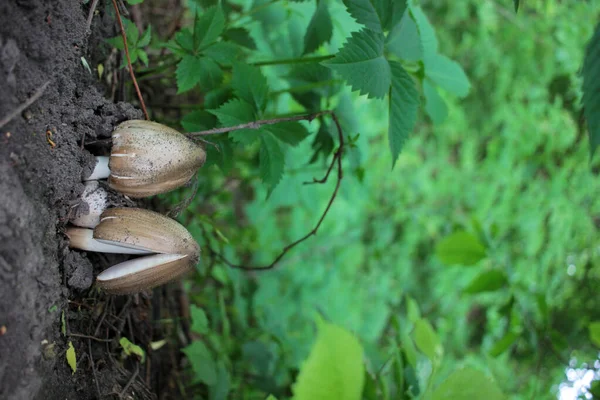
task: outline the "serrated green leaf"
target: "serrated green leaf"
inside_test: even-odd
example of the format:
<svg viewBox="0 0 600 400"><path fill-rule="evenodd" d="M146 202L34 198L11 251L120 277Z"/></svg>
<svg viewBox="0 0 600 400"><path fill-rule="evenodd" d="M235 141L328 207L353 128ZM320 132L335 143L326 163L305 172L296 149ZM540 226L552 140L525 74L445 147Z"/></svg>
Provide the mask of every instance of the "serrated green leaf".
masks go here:
<svg viewBox="0 0 600 400"><path fill-rule="evenodd" d="M119 343L123 349L123 353L127 356L136 355L141 359L141 363L144 363L146 354L144 350L140 346L133 343L126 337L120 337Z"/></svg>
<svg viewBox="0 0 600 400"><path fill-rule="evenodd" d="M229 42L219 42L210 46L203 51L203 54L213 59L220 64L224 66L229 66L233 64L238 58L241 54L241 50L236 44Z"/></svg>
<svg viewBox="0 0 600 400"><path fill-rule="evenodd" d="M321 322L319 326L317 339L311 350L309 357L302 365L297 381L293 386L294 400L359 400L363 391L365 370L363 362L363 349L356 337L344 329L332 324Z"/></svg>
<svg viewBox="0 0 600 400"><path fill-rule="evenodd" d="M145 66L148 66L148 61L149 63L148 57L146 52L140 49L139 48L136 52L137 55L139 59L143 62Z"/></svg>
<svg viewBox="0 0 600 400"><path fill-rule="evenodd" d="M469 368L459 370L455 371L443 382L435 389L430 398L432 400L478 399L493 400L503 400L505 397L500 390L495 382L480 371Z"/></svg>
<svg viewBox="0 0 600 400"><path fill-rule="evenodd" d="M271 133L265 132L260 136L261 142L259 157L260 166L259 164L260 175L262 180L268 188L269 195L280 182L284 172L285 163L284 154L279 143Z"/></svg>
<svg viewBox="0 0 600 400"><path fill-rule="evenodd" d="M210 386L216 384L217 380L217 373L215 361L205 344L201 341L197 340L181 350L186 356L191 364L194 375L192 382L195 383L202 382Z"/></svg>
<svg viewBox="0 0 600 400"><path fill-rule="evenodd" d="M202 110L197 110L191 112L187 114L182 118L181 123L186 132L196 132L210 129L216 126L217 118L212 114L206 111Z"/></svg>
<svg viewBox="0 0 600 400"><path fill-rule="evenodd" d="M415 323L415 327L413 335L415 343L418 349L424 354L433 362L439 362L443 354L443 348L436 333L429 322L424 319L420 319Z"/></svg>
<svg viewBox="0 0 600 400"><path fill-rule="evenodd" d="M139 38L139 31L136 25L131 21L127 19L122 19L123 23L124 24L126 33L128 45L130 45L130 47L138 47L135 45L137 45Z"/></svg>
<svg viewBox="0 0 600 400"><path fill-rule="evenodd" d="M68 344L68 348L66 352L66 359L68 364L72 370L72 374L76 373L77 367L76 353L71 341L69 341Z"/></svg>
<svg viewBox="0 0 600 400"><path fill-rule="evenodd" d="M427 79L423 81L423 91L425 98L426 103L425 105L425 109L427 113L430 117L434 124L438 125L444 122L448 115L448 109L445 102L433 86Z"/></svg>
<svg viewBox="0 0 600 400"><path fill-rule="evenodd" d="M509 332L496 342L492 348L490 349L489 354L492 357L496 357L502 354L509 349L518 338L519 337L515 332Z"/></svg>
<svg viewBox="0 0 600 400"><path fill-rule="evenodd" d="M600 24L598 24L594 34L587 46L584 61L582 74L583 76L583 100L584 114L586 119L589 136L590 148L590 157L593 156L596 149L600 144L600 79L597 78L600 76Z"/></svg>
<svg viewBox="0 0 600 400"><path fill-rule="evenodd" d="M182 93L191 89L200 81L200 70L203 64L202 60L200 57L192 55L185 55L178 64L176 70L176 79L178 90L178 94Z"/></svg>
<svg viewBox="0 0 600 400"><path fill-rule="evenodd" d="M253 106L255 111L260 115L264 109L266 105L268 90L267 80L258 67L255 67L247 64L235 63L233 67L233 73L232 86L237 96Z"/></svg>
<svg viewBox="0 0 600 400"><path fill-rule="evenodd" d="M473 294L485 292L494 291L501 289L505 286L508 281L506 274L502 271L496 269L482 272L475 277L466 287L463 292L466 294Z"/></svg>
<svg viewBox="0 0 600 400"><path fill-rule="evenodd" d="M436 255L442 262L448 265L457 264L461 264L467 266L473 265L486 257L487 251L485 247L476 236L464 231L457 231L441 240L436 246Z"/></svg>
<svg viewBox="0 0 600 400"><path fill-rule="evenodd" d="M151 26L148 26L148 27L140 39L137 44L137 47L143 47L148 46L151 40Z"/></svg>
<svg viewBox="0 0 600 400"><path fill-rule="evenodd" d="M390 62L392 79L389 100L389 114L388 137L389 144L392 157L392 166L394 165L408 136L412 131L416 123L418 107L419 107L419 95L412 78L410 76L398 62Z"/></svg>
<svg viewBox="0 0 600 400"><path fill-rule="evenodd" d="M191 330L198 333L203 334L208 333L209 329L209 323L204 310L200 308L193 304L190 307L191 318L192 320Z"/></svg>
<svg viewBox="0 0 600 400"><path fill-rule="evenodd" d="M203 14L197 14L194 26L194 47L197 51L216 41L217 38L223 33L225 26L225 16L219 4L218 5L208 8Z"/></svg>
<svg viewBox="0 0 600 400"><path fill-rule="evenodd" d="M227 369L222 361L219 361L217 367L217 381L215 385L209 387L209 392L210 400L228 400L228 395L231 389L231 382L230 375Z"/></svg>
<svg viewBox="0 0 600 400"><path fill-rule="evenodd" d="M404 13L400 22L401 23L395 25L387 36L385 47L388 52L404 60L414 62L423 59L423 49L417 25L408 8Z"/></svg>
<svg viewBox="0 0 600 400"><path fill-rule="evenodd" d="M362 24L367 28L376 32L382 32L391 28L399 21L406 8L406 1L400 0L343 0L350 14L358 23Z"/></svg>
<svg viewBox="0 0 600 400"><path fill-rule="evenodd" d="M600 347L600 321L595 321L593 322L592 322L588 325L589 335L591 342L595 345L599 347Z"/></svg>
<svg viewBox="0 0 600 400"><path fill-rule="evenodd" d="M384 45L384 38L383 34L374 32L370 30L364 29L358 32L353 32L352 35L332 60L322 63L324 65L338 72L348 83L352 87L353 91L359 90L361 95L366 93L369 98L383 98L388 91L392 80L392 74L388 62L383 55Z"/></svg>
<svg viewBox="0 0 600 400"><path fill-rule="evenodd" d="M328 9L326 0L318 1L316 9L309 23L304 39L304 54L310 53L318 49L321 45L330 41L333 33L333 26L330 14Z"/></svg>
<svg viewBox="0 0 600 400"><path fill-rule="evenodd" d="M177 44L184 50L191 53L195 51L194 46L194 37L192 33L187 29L182 29L176 33L174 39Z"/></svg>
<svg viewBox="0 0 600 400"><path fill-rule="evenodd" d="M297 145L307 137L309 133L305 126L298 122L292 121L288 121L277 124L266 126L263 128L267 131L271 133L278 139L283 142L293 146Z"/></svg>
<svg viewBox="0 0 600 400"><path fill-rule="evenodd" d="M426 62L425 68L426 76L442 88L459 97L464 97L468 95L470 88L470 83L463 69L459 64L445 56L437 54L428 59Z"/></svg>
<svg viewBox="0 0 600 400"><path fill-rule="evenodd" d="M257 50L256 44L254 40L250 35L247 29L243 28L233 28L228 30L223 34L223 38L227 40L238 44L252 50Z"/></svg>
<svg viewBox="0 0 600 400"><path fill-rule="evenodd" d="M217 63L213 59L206 57L202 57L199 64L200 68L197 72L199 76L198 84L200 88L203 92L207 92L219 86L223 79L223 72Z"/></svg>
<svg viewBox="0 0 600 400"><path fill-rule="evenodd" d="M226 103L216 110L207 110L217 117L222 126L233 126L254 121L256 118L252 105L240 99L235 99ZM248 145L257 140L260 135L260 129L241 129L229 133L229 137L239 144Z"/></svg>
<svg viewBox="0 0 600 400"><path fill-rule="evenodd" d="M437 54L439 45L434 28L427 17L424 13L421 8L411 3L410 8L410 12L416 24L419 34L421 45L423 52L423 58L427 66L427 63L429 58Z"/></svg>

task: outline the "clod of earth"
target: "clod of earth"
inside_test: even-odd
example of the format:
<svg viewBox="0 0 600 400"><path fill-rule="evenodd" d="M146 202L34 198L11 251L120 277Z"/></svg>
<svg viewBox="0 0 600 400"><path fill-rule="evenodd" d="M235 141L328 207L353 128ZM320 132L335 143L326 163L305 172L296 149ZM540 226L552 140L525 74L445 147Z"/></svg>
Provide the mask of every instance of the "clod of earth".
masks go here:
<svg viewBox="0 0 600 400"><path fill-rule="evenodd" d="M85 180L94 180L107 178L110 187L128 196L135 198L145 197L167 192L185 185L205 162L206 154L201 146L174 129L158 123L144 120L131 120L119 124L112 134L112 149L110 157L97 157L97 164L92 174Z"/></svg>
<svg viewBox="0 0 600 400"><path fill-rule="evenodd" d="M177 222L156 212L137 208L110 208L101 215L99 224L93 229L70 227L66 232L70 240L70 247L90 251L145 255L113 266L102 272L97 278L97 285L110 294L130 294L156 287L181 276L192 269L200 259L200 247L186 229Z"/></svg>
<svg viewBox="0 0 600 400"><path fill-rule="evenodd" d="M105 190L99 185L98 181L93 180L85 182L85 188L81 197L81 201L76 216L69 221L74 225L86 228L94 228L99 224L101 214L105 211L108 206L108 196Z"/></svg>

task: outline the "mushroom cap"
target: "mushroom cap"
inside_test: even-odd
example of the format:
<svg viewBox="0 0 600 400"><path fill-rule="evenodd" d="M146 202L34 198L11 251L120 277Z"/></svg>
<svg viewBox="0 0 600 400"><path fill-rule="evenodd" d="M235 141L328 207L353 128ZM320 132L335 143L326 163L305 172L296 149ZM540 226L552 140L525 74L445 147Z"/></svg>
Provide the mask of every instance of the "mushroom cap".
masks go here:
<svg viewBox="0 0 600 400"><path fill-rule="evenodd" d="M202 147L176 130L156 122L141 120L129 120L118 125L112 134L113 145L109 165L110 169L109 184L112 188L131 197L137 198L150 196L171 191L187 183L204 163L206 158L206 154Z"/></svg>
<svg viewBox="0 0 600 400"><path fill-rule="evenodd" d="M158 254L150 255L126 261L109 268L101 273L97 278L97 285L109 293L120 294L133 293L152 288L165 283L180 276L193 269L200 257L200 247L188 231L184 227L174 220L155 212L137 208L112 208L105 211L100 218L100 223L94 230L93 236L95 240L104 243L137 249L144 249Z"/></svg>

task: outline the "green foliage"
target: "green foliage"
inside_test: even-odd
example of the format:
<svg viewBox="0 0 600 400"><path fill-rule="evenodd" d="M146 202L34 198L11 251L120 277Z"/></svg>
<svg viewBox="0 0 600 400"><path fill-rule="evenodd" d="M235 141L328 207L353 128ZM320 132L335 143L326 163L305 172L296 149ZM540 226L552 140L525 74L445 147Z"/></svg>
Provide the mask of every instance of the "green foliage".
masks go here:
<svg viewBox="0 0 600 400"><path fill-rule="evenodd" d="M297 381L293 386L294 400L359 400L363 391L364 379L363 352L362 347L354 335L340 327L321 321L318 325L318 332L317 339L306 362L302 366Z"/></svg>
<svg viewBox="0 0 600 400"><path fill-rule="evenodd" d="M589 133L591 154L593 154L600 143L600 81L598 77L600 73L600 25L598 25L593 36L590 41L587 47L583 69L583 105Z"/></svg>
<svg viewBox="0 0 600 400"><path fill-rule="evenodd" d="M508 282L508 278L504 272L496 269L492 269L494 270L485 271L478 274L467 286L464 290L464 293L469 294L473 294L491 291L499 290L506 286Z"/></svg>
<svg viewBox="0 0 600 400"><path fill-rule="evenodd" d="M590 339L595 346L600 347L600 321L591 322L588 326Z"/></svg>
<svg viewBox="0 0 600 400"><path fill-rule="evenodd" d="M141 364L145 362L146 353L141 347L132 343L129 339L125 337L121 337L119 341L120 346L123 350L123 356L125 357L133 355L137 356L141 360Z"/></svg>
<svg viewBox="0 0 600 400"><path fill-rule="evenodd" d="M74 375L77 370L77 366L76 353L71 341L68 342L68 347L66 351L66 359L68 364L71 369Z"/></svg>
<svg viewBox="0 0 600 400"><path fill-rule="evenodd" d="M121 19L125 28L125 32L127 37L127 43L132 65L139 60L147 66L148 64L148 56L145 49L150 43L152 35L151 30L151 26L148 27L140 37L137 26L131 21L126 19ZM107 42L114 47L123 51L124 47L123 39L121 35L120 35L115 37L107 39ZM124 59L121 67L125 67L128 61Z"/></svg>
<svg viewBox="0 0 600 400"><path fill-rule="evenodd" d="M434 400L473 399L500 400L505 399L505 397L494 382L488 377L479 371L471 369L462 369L456 371L452 374L441 384L435 390L429 399Z"/></svg>
<svg viewBox="0 0 600 400"><path fill-rule="evenodd" d="M330 41L333 33L333 26L330 14L329 13L326 0L317 1L317 7L308 26L304 39L304 54L311 53L318 49L321 45Z"/></svg>
<svg viewBox="0 0 600 400"><path fill-rule="evenodd" d="M203 342L198 340L193 342L182 350L190 362L193 370L193 382L202 382L209 386L213 386L218 383L217 366L210 352L207 347Z"/></svg>
<svg viewBox="0 0 600 400"><path fill-rule="evenodd" d="M461 264L467 266L475 264L486 257L487 251L485 247L477 237L465 231L457 231L438 242L436 246L435 252L438 258L444 263L449 265L456 264Z"/></svg>

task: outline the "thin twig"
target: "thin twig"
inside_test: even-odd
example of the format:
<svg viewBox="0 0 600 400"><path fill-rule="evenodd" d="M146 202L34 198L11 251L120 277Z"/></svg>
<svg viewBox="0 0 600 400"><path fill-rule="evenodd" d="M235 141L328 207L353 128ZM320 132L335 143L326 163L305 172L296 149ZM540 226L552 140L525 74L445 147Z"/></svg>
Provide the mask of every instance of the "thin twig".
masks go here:
<svg viewBox="0 0 600 400"><path fill-rule="evenodd" d="M91 343L91 339L88 339L88 346L89 354L93 376L97 393L98 397L98 399L101 399L101 394L98 381L96 374L95 364L93 358Z"/></svg>
<svg viewBox="0 0 600 400"><path fill-rule="evenodd" d="M141 105L142 110L145 116L146 120L149 120L149 116L135 76L132 65L127 42L127 38L126 34L121 18L118 6L116 0L112 0L112 1L116 14L124 44L124 48L127 60L129 72L135 88L138 97Z"/></svg>
<svg viewBox="0 0 600 400"><path fill-rule="evenodd" d="M93 340L100 342L107 342L109 343L113 341L114 340L108 339L101 339L93 336L75 333L70 332L68 335L69 336L84 338L90 339Z"/></svg>
<svg viewBox="0 0 600 400"><path fill-rule="evenodd" d="M342 161L342 156L344 148L344 140L343 131L340 123L336 115L333 111L328 110L306 115L296 116L256 121L231 127L218 128L200 132L190 133L191 136L198 135L207 135L224 133L241 129L257 129L264 125L270 125L282 122L307 120L309 122L319 117L326 115L331 115L337 129L339 142L339 148L334 154L332 161L325 175L322 179L313 178L313 182L306 183L326 183L334 166L337 166L337 179L335 187L328 203L325 209L317 223L312 230L300 238L284 247L277 257L269 264L265 266L250 266L234 264L224 257L222 253L216 251L208 245L208 250L217 257L224 263L230 267L245 270L255 270L260 271L272 269L290 250L317 233L317 232L329 211L338 193L343 176Z"/></svg>
<svg viewBox="0 0 600 400"><path fill-rule="evenodd" d="M128 382L119 395L119 398L124 398L124 396L131 385L135 380L137 378L139 371L139 363L136 363L136 369Z"/></svg>
<svg viewBox="0 0 600 400"><path fill-rule="evenodd" d="M38 89L36 91L31 97L7 116L0 121L0 128L1 128L22 112L40 98L50 83L49 80Z"/></svg>
<svg viewBox="0 0 600 400"><path fill-rule="evenodd" d="M95 12L97 6L98 0L93 0L89 10L88 17L86 23L86 32L90 33L92 21L93 20L93 16Z"/></svg>

